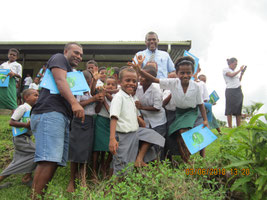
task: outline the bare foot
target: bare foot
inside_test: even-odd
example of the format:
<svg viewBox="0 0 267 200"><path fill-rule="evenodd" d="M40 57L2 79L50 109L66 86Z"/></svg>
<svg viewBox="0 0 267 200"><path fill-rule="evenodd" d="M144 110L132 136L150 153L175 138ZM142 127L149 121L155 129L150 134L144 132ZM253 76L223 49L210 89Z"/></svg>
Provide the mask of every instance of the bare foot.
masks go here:
<svg viewBox="0 0 267 200"><path fill-rule="evenodd" d="M66 191L70 193L73 193L75 190L74 182L69 182L69 184Z"/></svg>
<svg viewBox="0 0 267 200"><path fill-rule="evenodd" d="M135 161L135 162L134 166L137 167L144 167L148 166L145 162L141 161Z"/></svg>

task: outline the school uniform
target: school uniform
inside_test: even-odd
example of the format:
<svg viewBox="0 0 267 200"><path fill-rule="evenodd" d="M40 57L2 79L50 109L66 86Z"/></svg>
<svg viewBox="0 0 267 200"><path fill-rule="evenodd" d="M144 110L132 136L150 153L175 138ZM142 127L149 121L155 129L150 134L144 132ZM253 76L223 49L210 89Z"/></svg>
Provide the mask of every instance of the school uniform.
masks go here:
<svg viewBox="0 0 267 200"><path fill-rule="evenodd" d="M95 122L95 131L94 142L94 146L93 151L109 151L109 147L110 129L110 122L109 113L103 104L101 109L99 113L97 114ZM105 96L105 100L109 106L109 108L111 103ZM112 96L114 96L113 94Z"/></svg>
<svg viewBox="0 0 267 200"><path fill-rule="evenodd" d="M187 162L190 156L190 154L180 134L176 134L180 129L187 128L191 128L193 127L198 115L198 109L197 105L202 104L203 102L200 89L197 83L190 79L186 93L184 93L181 83L180 79L176 78L175 79L160 79L160 89L169 89L172 95L173 103L176 107L176 115L175 120L171 124L168 131L168 136L169 136L167 140L173 140L172 143L177 140L178 144L178 149L183 159Z"/></svg>
<svg viewBox="0 0 267 200"><path fill-rule="evenodd" d="M162 136L155 131L151 129L143 128L139 128L137 117L140 114L135 106L135 102L137 98L127 94L121 89L114 97L111 103L110 112L110 117L117 117L116 134L116 138L119 144L117 154L113 156L113 160L112 163L115 175L117 174L131 162L135 162L138 153L139 145L139 141L143 141L163 147L165 140ZM144 160L146 162L150 161L156 158L155 152L150 148L145 155Z"/></svg>
<svg viewBox="0 0 267 200"><path fill-rule="evenodd" d="M35 147L35 145L31 139L32 132L30 130L26 133L13 137L14 150L15 150L12 161L7 168L2 171L1 176L4 176L14 174L25 173L29 173L33 172L36 166L36 163L34 163ZM24 113L31 110L31 106L27 103L24 103L24 104L18 107L15 111L11 117L11 119L15 120L16 121L21 121L22 117L23 117Z"/></svg>
<svg viewBox="0 0 267 200"><path fill-rule="evenodd" d="M241 82L240 84L239 76L230 77L226 75L228 72L232 73L235 71L228 67L223 69L223 76L226 83L226 89L225 93L226 101L225 115L241 115L242 108L243 102L243 95L241 87Z"/></svg>
<svg viewBox="0 0 267 200"><path fill-rule="evenodd" d="M69 143L69 161L79 163L86 163L90 162L93 148L94 134L94 122L93 115L95 115L95 103L92 103L84 107L85 116L85 120L83 124L80 118L76 118L74 117L71 124L71 129ZM87 93L83 95L78 95L76 98L78 102L80 102L92 98L91 93Z"/></svg>
<svg viewBox="0 0 267 200"><path fill-rule="evenodd" d="M165 111L163 107L162 108L163 95L161 89L160 89L158 84L154 83L153 82L145 92L144 93L143 86L139 85L136 91L136 95L140 102L143 106L151 106L159 110L160 111L152 111L142 110L140 111L144 119L147 128L151 128L156 131L163 136L165 136L166 132L166 123L167 121Z"/></svg>

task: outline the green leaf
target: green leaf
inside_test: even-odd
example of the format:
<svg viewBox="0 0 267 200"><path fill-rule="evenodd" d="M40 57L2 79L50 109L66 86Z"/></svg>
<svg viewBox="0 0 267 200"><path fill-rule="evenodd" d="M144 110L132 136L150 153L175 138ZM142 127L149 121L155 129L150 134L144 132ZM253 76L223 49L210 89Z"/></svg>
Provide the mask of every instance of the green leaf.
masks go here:
<svg viewBox="0 0 267 200"><path fill-rule="evenodd" d="M259 117L264 116L267 114L259 113L261 114L258 114L252 117L249 122L250 125L254 125L256 121L257 121Z"/></svg>
<svg viewBox="0 0 267 200"><path fill-rule="evenodd" d="M266 167L256 167L253 169L257 170L255 171L259 173L259 175L266 176L267 176L267 171Z"/></svg>
<svg viewBox="0 0 267 200"><path fill-rule="evenodd" d="M255 184L258 185L258 190L261 190L266 182L267 182L267 176L263 176L259 177L256 181Z"/></svg>
<svg viewBox="0 0 267 200"><path fill-rule="evenodd" d="M234 167L245 166L252 163L256 163L255 162L254 160L242 160L244 161L234 162L236 163L231 163L231 164L226 166L225 168L230 168Z"/></svg>
<svg viewBox="0 0 267 200"><path fill-rule="evenodd" d="M247 177L244 177L237 179L231 187L231 191L233 191L239 188L239 186L241 186L246 183L250 181L251 179L251 177L249 176L245 176Z"/></svg>

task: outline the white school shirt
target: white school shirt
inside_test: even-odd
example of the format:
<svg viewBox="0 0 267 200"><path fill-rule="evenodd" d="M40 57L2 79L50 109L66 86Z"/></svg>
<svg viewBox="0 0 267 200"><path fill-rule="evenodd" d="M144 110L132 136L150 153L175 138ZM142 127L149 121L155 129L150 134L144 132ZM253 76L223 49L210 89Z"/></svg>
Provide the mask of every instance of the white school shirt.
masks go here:
<svg viewBox="0 0 267 200"><path fill-rule="evenodd" d="M173 103L173 99L171 96L170 102L169 100L168 104L165 105L165 109L167 110L174 111L176 110L176 106L174 102ZM163 93L163 100L165 100L171 93L171 91L169 90L164 90Z"/></svg>
<svg viewBox="0 0 267 200"><path fill-rule="evenodd" d="M37 85L36 83L32 83L29 85L29 89L33 89L38 90L39 88L39 84Z"/></svg>
<svg viewBox="0 0 267 200"><path fill-rule="evenodd" d="M104 83L99 79L98 78L96 85L96 87L100 87L104 86Z"/></svg>
<svg viewBox="0 0 267 200"><path fill-rule="evenodd" d="M139 128L138 119L137 121L137 116L139 116L138 110L135 105L135 101L138 101L137 97L129 95L121 89L120 89L118 93L117 92L111 102L110 111L110 117L115 116L118 120L117 119L116 131L125 133L135 131Z"/></svg>
<svg viewBox="0 0 267 200"><path fill-rule="evenodd" d="M24 80L25 84L23 85L29 86L33 81L31 77L26 77Z"/></svg>
<svg viewBox="0 0 267 200"><path fill-rule="evenodd" d="M99 113L97 114L103 117L109 118L109 113L105 107L104 104L103 104L101 109ZM111 102L112 101L109 101L105 96L105 100L109 106L110 108ZM115 95L116 94L112 94L113 98Z"/></svg>
<svg viewBox="0 0 267 200"><path fill-rule="evenodd" d="M32 107L27 103L25 101L25 103L19 106L14 112L11 117L13 120L18 121L22 118L25 112L30 111Z"/></svg>
<svg viewBox="0 0 267 200"><path fill-rule="evenodd" d="M228 67L226 68L224 68L223 71L223 76L226 83L226 88L237 88L241 86L239 78L239 76L237 75L233 77L230 77L225 74L229 72L231 73L235 72L235 71Z"/></svg>
<svg viewBox="0 0 267 200"><path fill-rule="evenodd" d="M13 72L20 75L21 78L22 76L22 68L21 64L15 61L11 63L9 63L7 62L9 61L5 62L0 65L0 69L9 69Z"/></svg>
<svg viewBox="0 0 267 200"><path fill-rule="evenodd" d="M94 103L90 103L90 104L85 106L84 109L84 111L85 115L89 115L91 116L97 113L95 113L95 108L96 104ZM79 102L90 99L91 97L92 99L92 95L88 92L83 95L77 95L76 100L77 98L78 103Z"/></svg>
<svg viewBox="0 0 267 200"><path fill-rule="evenodd" d="M163 99L163 95L161 89L159 88L159 84L155 83L152 83L148 89L147 89L144 94L143 86L139 85L136 91L136 95L140 102L143 106L152 106L157 109L159 109L159 111L153 111L141 110L142 115L143 115L146 126L148 129L151 125L152 128L165 124L167 121L164 108L162 106Z"/></svg>
<svg viewBox="0 0 267 200"><path fill-rule="evenodd" d="M178 78L168 78L166 79L159 79L160 81L160 88L163 89L169 89L171 92L173 100L173 104L174 103L176 107L183 109L192 108L194 108L198 105L203 103L203 102L199 85L192 80L189 81L189 85L185 94L183 91L183 90L180 79Z"/></svg>
<svg viewBox="0 0 267 200"><path fill-rule="evenodd" d="M202 81L200 81L196 83L200 86L201 95L203 100L204 101L209 101L209 96L206 84Z"/></svg>

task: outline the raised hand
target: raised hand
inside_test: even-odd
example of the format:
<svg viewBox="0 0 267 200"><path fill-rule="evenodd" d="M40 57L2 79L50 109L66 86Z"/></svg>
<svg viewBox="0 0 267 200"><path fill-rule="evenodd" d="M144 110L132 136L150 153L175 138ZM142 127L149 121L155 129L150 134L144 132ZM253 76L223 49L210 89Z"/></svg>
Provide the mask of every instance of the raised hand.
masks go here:
<svg viewBox="0 0 267 200"><path fill-rule="evenodd" d="M144 58L141 54L137 56L136 54L137 61L139 66L141 67L145 59L145 55Z"/></svg>
<svg viewBox="0 0 267 200"><path fill-rule="evenodd" d="M96 81L97 80L99 79L98 68L99 67L94 66L93 71L93 77Z"/></svg>

